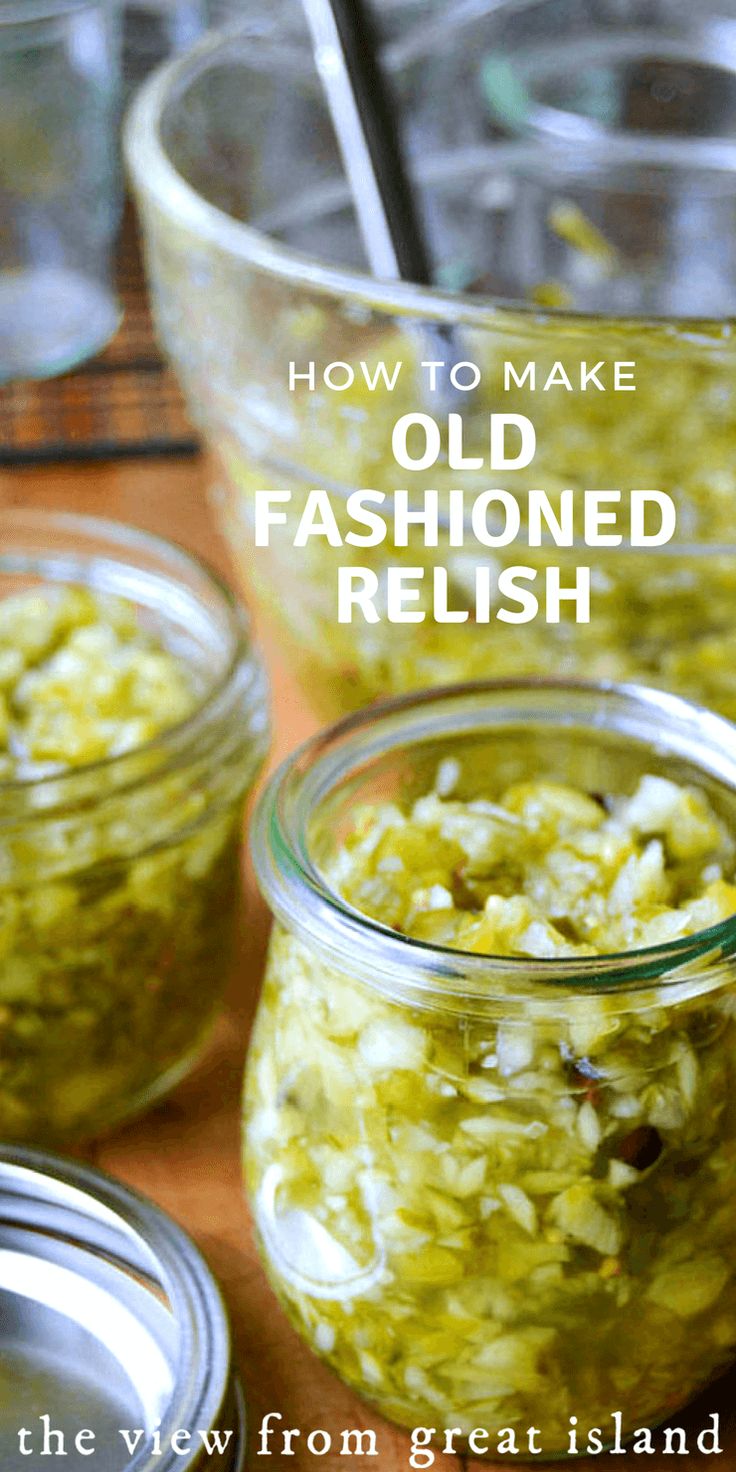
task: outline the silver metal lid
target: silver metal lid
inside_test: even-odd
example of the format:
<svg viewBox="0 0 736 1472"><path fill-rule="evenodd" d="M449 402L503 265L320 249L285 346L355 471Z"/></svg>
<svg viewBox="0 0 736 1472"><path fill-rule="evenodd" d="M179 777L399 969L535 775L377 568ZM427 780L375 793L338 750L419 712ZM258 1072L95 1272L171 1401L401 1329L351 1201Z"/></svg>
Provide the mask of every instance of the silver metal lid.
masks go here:
<svg viewBox="0 0 736 1472"><path fill-rule="evenodd" d="M35 1465L30 1456L64 1452L64 1472L189 1472L242 1472L245 1455L245 1420L242 1390L233 1374L229 1326L221 1295L205 1261L186 1234L169 1218L143 1198L96 1171L37 1151L0 1150L0 1466Z"/></svg>

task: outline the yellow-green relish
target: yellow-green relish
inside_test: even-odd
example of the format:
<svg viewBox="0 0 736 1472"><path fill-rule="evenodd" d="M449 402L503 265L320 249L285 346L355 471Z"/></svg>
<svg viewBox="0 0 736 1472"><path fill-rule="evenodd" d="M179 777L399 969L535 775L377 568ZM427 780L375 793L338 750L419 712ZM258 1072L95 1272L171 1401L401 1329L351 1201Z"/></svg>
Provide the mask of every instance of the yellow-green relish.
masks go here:
<svg viewBox="0 0 736 1472"><path fill-rule="evenodd" d="M192 715L202 701L195 672L144 623L132 602L81 587L38 585L0 601L0 782L11 796L0 830L0 1138L47 1143L96 1134L170 1085L194 1057L209 1027L226 977L238 894L238 857L243 789L252 772L250 757L233 747L232 762L213 774L205 757L169 765L146 745ZM124 766L140 750L138 766Z"/></svg>
<svg viewBox="0 0 736 1472"><path fill-rule="evenodd" d="M732 968L697 969L668 986L655 979L613 990L595 985L600 954L670 943L736 913L733 836L700 788L649 773L631 791L597 793L549 780L529 780L466 802L453 796L461 765L446 757L433 788L407 806L381 801L355 810L353 828L324 867L326 886L352 908L413 944L412 965L422 969L421 942L488 959L487 990L480 996L476 968L471 1000L411 999L368 981L356 955L355 974L293 932L277 927L249 1065L247 1096L247 1170L261 1245L276 1292L311 1346L390 1418L466 1436L474 1427L538 1427L547 1456L565 1452L571 1415L584 1427L609 1425L613 1410L621 1412L624 1434L658 1423L726 1365L736 1348L736 1006ZM538 968L573 961L587 964L583 986L544 984Z"/></svg>
<svg viewBox="0 0 736 1472"><path fill-rule="evenodd" d="M187 668L142 627L135 606L119 597L94 593L80 586L39 587L0 600L0 780L24 779L117 756L142 745L190 714L197 700L194 686Z"/></svg>
<svg viewBox="0 0 736 1472"><path fill-rule="evenodd" d="M330 876L332 884L354 907L411 938L481 954L511 957L585 957L666 943L714 925L736 911L736 886L731 880L735 845L701 793L656 775L644 776L632 797L605 799L562 784L536 780L513 785L496 800L453 801L448 791L456 765L450 757L439 770L440 789L417 800L407 814L392 803L364 809Z"/></svg>

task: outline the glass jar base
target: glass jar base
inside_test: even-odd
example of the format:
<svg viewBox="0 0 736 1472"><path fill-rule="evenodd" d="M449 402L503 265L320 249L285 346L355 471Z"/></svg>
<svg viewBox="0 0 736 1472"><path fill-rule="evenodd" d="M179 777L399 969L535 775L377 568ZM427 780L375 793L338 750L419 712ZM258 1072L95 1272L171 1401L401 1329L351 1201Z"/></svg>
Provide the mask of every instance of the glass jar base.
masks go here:
<svg viewBox="0 0 736 1472"><path fill-rule="evenodd" d="M78 272L55 266L0 272L0 383L20 379L51 377L64 372L100 351L117 331L121 317L120 307L113 294L103 286Z"/></svg>

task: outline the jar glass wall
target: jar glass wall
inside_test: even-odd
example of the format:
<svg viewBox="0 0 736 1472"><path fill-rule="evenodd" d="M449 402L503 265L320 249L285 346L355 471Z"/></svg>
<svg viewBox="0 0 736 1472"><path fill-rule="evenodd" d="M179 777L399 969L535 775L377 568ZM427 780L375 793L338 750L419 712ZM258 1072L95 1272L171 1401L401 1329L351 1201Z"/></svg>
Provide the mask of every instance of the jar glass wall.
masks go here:
<svg viewBox="0 0 736 1472"><path fill-rule="evenodd" d="M246 1076L246 1171L260 1246L273 1285L292 1319L314 1350L386 1415L408 1426L539 1428L545 1455L564 1453L571 1415L584 1427L607 1426L620 1410L625 1434L655 1424L690 1398L732 1358L736 1344L734 1025L736 918L677 940L619 954L506 960L409 937L356 910L336 883L366 804L396 805L406 814L452 762L456 797L487 814L508 783L564 782L589 794L633 794L643 776L700 789L732 835L736 821L736 753L731 726L670 696L629 688L539 683L468 687L406 699L345 722L303 747L273 778L257 809L253 840L258 879L277 920ZM387 848L370 881L374 896L385 892L401 854ZM419 838L408 823L403 841L410 859ZM579 868L568 854L569 884L578 883Z"/></svg>
<svg viewBox="0 0 736 1472"><path fill-rule="evenodd" d="M243 803L261 764L267 740L265 684L243 614L213 572L169 543L109 522L82 517L15 511L5 519L0 567L3 679L14 670L13 609L21 640L32 641L34 627L27 602L7 601L14 594L41 601L80 587L98 601L119 597L141 631L171 655L192 684L191 713L127 750L71 765L59 760L25 762L12 748L3 759L0 835L0 1135L7 1140L60 1141L97 1134L170 1087L193 1062L211 1026L228 975L240 892L239 860ZM55 686L77 668L68 648L40 683L31 658L30 677L4 688L4 711L12 716L34 695L43 742L60 733L60 745L74 737ZM96 690L81 693L83 736L102 728ZM123 701L129 676L114 680L122 655L110 647L111 699ZM154 697L159 687L161 662L145 662L129 679L150 678ZM115 730L125 732L126 709L114 710Z"/></svg>
<svg viewBox="0 0 736 1472"><path fill-rule="evenodd" d="M221 470L217 505L242 573L278 621L311 702L333 716L378 696L453 680L547 671L656 684L733 714L734 560L731 520L733 481L735 154L725 119L708 136L619 125L567 139L530 123L527 136L499 141L499 74L490 64L554 33L555 47L584 32L599 59L636 39L641 55L699 56L716 45L721 6L615 7L598 2L452 6L418 23L409 6L387 52L441 288L375 282L365 272L360 240L307 36L251 0L243 33L210 40L150 81L127 122L127 154L141 209L158 327ZM583 492L620 490L624 511L634 487L665 491L676 503L678 524L669 544L636 550L623 514L620 546L584 545ZM381 546L349 545L348 495L365 487L386 494L385 512L400 486L416 504L427 487L440 492L437 546L425 547L422 526L410 526L406 545L394 545L392 524ZM443 394L431 394L420 361L454 357L478 364L483 385L452 402L465 418L464 451L480 468L458 472L448 466ZM392 453L392 426L402 414L421 409L437 414L443 429L442 455L426 472L400 470ZM527 470L492 470L488 463L488 415L494 408L527 415L536 427L536 456ZM492 486L518 494L522 528L514 545L479 545L469 524L470 501ZM577 507L571 546L556 547L546 526L539 546L527 546L526 492L542 487L558 515L566 489ZM337 620L337 568L365 566L376 581L377 622ZM541 613L529 624L499 621L499 575L519 562L532 570ZM570 602L545 621L549 564L560 564L562 586L570 587L581 564L592 568L591 622L576 622ZM328 490L343 546L315 536L295 551L294 536L311 488ZM423 622L390 623L386 615L387 568L420 571L412 585ZM284 494L268 546L255 546L254 503L264 488ZM469 501L463 541L450 536L447 496L459 486ZM433 581L436 567L447 568L447 605L458 619L437 620ZM302 373L315 364L315 386L288 387L290 362ZM322 370L336 361L338 391L326 386ZM488 583L487 609L477 595L479 566ZM389 375L402 364L392 392L380 377L382 361ZM507 362L524 381L505 381ZM599 364L597 383L580 375Z"/></svg>

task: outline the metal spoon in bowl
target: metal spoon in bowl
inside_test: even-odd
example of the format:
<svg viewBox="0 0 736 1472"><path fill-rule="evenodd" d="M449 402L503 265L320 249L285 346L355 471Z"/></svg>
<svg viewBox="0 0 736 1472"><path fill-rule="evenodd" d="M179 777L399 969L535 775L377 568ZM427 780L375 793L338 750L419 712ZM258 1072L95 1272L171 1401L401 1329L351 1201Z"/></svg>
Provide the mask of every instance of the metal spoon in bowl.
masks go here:
<svg viewBox="0 0 736 1472"><path fill-rule="evenodd" d="M396 109L379 59L379 50L366 0L303 0L303 7L310 30L317 68L321 77L353 199L361 235L373 275L382 280L407 280L420 285L432 284L432 265L404 158ZM463 359L454 328L445 324L423 323L420 331L428 340L433 360L445 362L445 372L432 396L433 405L442 409L457 408L461 399L466 407L471 396L452 387L449 376L452 366Z"/></svg>

